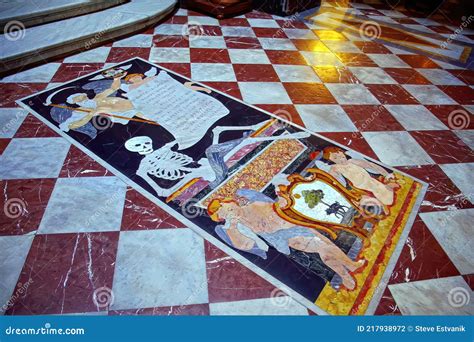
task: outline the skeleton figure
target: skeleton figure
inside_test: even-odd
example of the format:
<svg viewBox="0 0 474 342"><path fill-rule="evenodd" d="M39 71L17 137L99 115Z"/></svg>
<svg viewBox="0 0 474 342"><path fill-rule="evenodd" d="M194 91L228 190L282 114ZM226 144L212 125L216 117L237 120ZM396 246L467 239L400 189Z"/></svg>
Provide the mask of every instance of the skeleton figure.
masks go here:
<svg viewBox="0 0 474 342"><path fill-rule="evenodd" d="M156 192L158 196L166 197L175 192L182 182L186 182L194 178L202 177L212 181L214 173L206 158L201 159L198 163L200 167L196 168L186 166L194 162L193 158L181 153L172 151L171 148L177 144L175 141L171 142L156 150L153 150L152 142L151 138L144 136L139 136L129 139L125 144L127 150L138 153L145 156L140 163L139 167L136 174L144 179ZM159 186L149 175L159 178L171 181L181 179L183 180L171 188L165 189Z"/></svg>
<svg viewBox="0 0 474 342"><path fill-rule="evenodd" d="M297 139L309 137L309 133L305 132L290 133L278 136L260 137L252 137L246 134L243 138L229 141L223 143L219 143L220 134L224 131L240 130L241 131L255 131L267 123L267 121L255 125L245 126L218 127L213 130L214 139L212 145L206 149L206 155L209 158L203 158L198 161L199 167L189 167L195 161L190 157L179 152L172 151L171 148L175 146L177 142L173 141L154 151L151 138L147 136L140 136L129 139L125 144L126 149L132 152L136 152L145 156L140 163L139 167L136 174L141 177L154 189L158 196L167 197L177 190L179 187L195 178L202 178L211 183L211 187L213 187L222 181L227 175L227 169L224 163L237 151L247 145L259 142L289 139ZM165 189L159 186L150 176L166 180L174 181L180 179L180 181L172 187Z"/></svg>

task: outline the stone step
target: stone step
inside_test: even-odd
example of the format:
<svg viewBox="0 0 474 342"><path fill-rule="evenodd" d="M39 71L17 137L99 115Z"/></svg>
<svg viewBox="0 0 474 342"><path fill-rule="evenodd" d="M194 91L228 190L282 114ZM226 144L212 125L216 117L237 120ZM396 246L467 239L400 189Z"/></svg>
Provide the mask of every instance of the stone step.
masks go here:
<svg viewBox="0 0 474 342"><path fill-rule="evenodd" d="M177 0L132 0L121 5L109 8L101 11L27 28L23 30L11 32L6 32L0 36L0 74L4 75L53 58L73 52L82 52L108 41L136 32L155 24L173 11L177 4Z"/></svg>
<svg viewBox="0 0 474 342"><path fill-rule="evenodd" d="M73 17L109 8L126 2L129 0L50 0L46 1L28 0L8 0L10 1L0 3L0 27L2 31L7 30L13 25L24 28Z"/></svg>

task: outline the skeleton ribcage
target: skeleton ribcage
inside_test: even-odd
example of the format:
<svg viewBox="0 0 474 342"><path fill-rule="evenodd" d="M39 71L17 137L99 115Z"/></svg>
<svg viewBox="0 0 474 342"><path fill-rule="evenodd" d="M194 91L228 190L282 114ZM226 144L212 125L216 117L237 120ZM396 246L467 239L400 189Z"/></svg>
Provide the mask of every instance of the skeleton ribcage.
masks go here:
<svg viewBox="0 0 474 342"><path fill-rule="evenodd" d="M192 158L186 155L176 152L174 152L168 149L166 150L162 150L158 149L151 154L146 156L144 160L147 169L147 173L156 177L168 180L176 180L182 178L189 170L185 166L193 162Z"/></svg>

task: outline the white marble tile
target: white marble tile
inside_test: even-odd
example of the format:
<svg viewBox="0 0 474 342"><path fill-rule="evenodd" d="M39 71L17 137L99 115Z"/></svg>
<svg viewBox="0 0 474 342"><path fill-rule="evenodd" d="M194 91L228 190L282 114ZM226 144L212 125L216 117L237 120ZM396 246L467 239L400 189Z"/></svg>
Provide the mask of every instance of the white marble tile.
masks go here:
<svg viewBox="0 0 474 342"><path fill-rule="evenodd" d="M474 150L474 130L458 130L453 132L468 146L472 149Z"/></svg>
<svg viewBox="0 0 474 342"><path fill-rule="evenodd" d="M338 105L296 105L297 110L306 127L310 130L316 132L355 132L357 129L344 110Z"/></svg>
<svg viewBox="0 0 474 342"><path fill-rule="evenodd" d="M19 108L0 108L0 138L12 138L18 129L28 113L24 110Z"/></svg>
<svg viewBox="0 0 474 342"><path fill-rule="evenodd" d="M307 309L300 304L289 297L278 297L277 299L267 298L230 302L210 303L210 314L213 315L279 315L299 315L297 316L308 315Z"/></svg>
<svg viewBox="0 0 474 342"><path fill-rule="evenodd" d="M292 51L296 51L297 49L293 43L290 39L280 38L258 38L259 41L263 49L268 50L281 50Z"/></svg>
<svg viewBox="0 0 474 342"><path fill-rule="evenodd" d="M321 67L328 66L328 67L343 66L343 64L334 53L328 52L318 52L304 51L300 51L300 53L305 59L308 64L312 66L317 66Z"/></svg>
<svg viewBox="0 0 474 342"><path fill-rule="evenodd" d="M226 26L222 26L221 29L223 36L228 37L255 37L255 34L251 27L244 27Z"/></svg>
<svg viewBox="0 0 474 342"><path fill-rule="evenodd" d="M39 235L40 234L79 232L90 232L119 231L121 223L123 209L126 191L126 185L122 181L115 177L79 177L77 178L60 178L57 180L38 230Z"/></svg>
<svg viewBox="0 0 474 342"><path fill-rule="evenodd" d="M150 62L161 63L190 63L190 52L189 48L157 48L153 47L155 48L151 48L150 57Z"/></svg>
<svg viewBox="0 0 474 342"><path fill-rule="evenodd" d="M0 79L0 83L45 83L49 82L57 71L61 64L62 63L49 63L34 68L25 70L15 74Z"/></svg>
<svg viewBox="0 0 474 342"><path fill-rule="evenodd" d="M54 178L58 177L60 171L70 146L70 144L64 139L59 137L57 138L16 138L11 141L3 153L0 157L0 179L19 179L42 178Z"/></svg>
<svg viewBox="0 0 474 342"><path fill-rule="evenodd" d="M280 28L279 24L275 21L277 20L269 19L249 18L247 20L250 24L252 27L267 28Z"/></svg>
<svg viewBox="0 0 474 342"><path fill-rule="evenodd" d="M432 83L436 85L465 85L465 83L460 80L450 73L444 70L440 69L434 69L420 68L416 70Z"/></svg>
<svg viewBox="0 0 474 342"><path fill-rule="evenodd" d="M229 49L228 51L230 59L233 64L270 64L270 61L264 50L254 49Z"/></svg>
<svg viewBox="0 0 474 342"><path fill-rule="evenodd" d="M434 162L426 152L408 132L362 132L362 134L381 161L391 166L400 166L417 165L434 164Z"/></svg>
<svg viewBox="0 0 474 342"><path fill-rule="evenodd" d="M464 69L463 67L459 66L449 63L438 60L431 58L430 59L444 69L450 70L459 69Z"/></svg>
<svg viewBox="0 0 474 342"><path fill-rule="evenodd" d="M402 55L413 55L414 53L402 48L399 48L388 45L386 45L387 49L389 49L393 54Z"/></svg>
<svg viewBox="0 0 474 342"><path fill-rule="evenodd" d="M421 103L426 105L429 104L435 105L438 104L458 104L454 100L437 87L433 85L402 85L405 89Z"/></svg>
<svg viewBox="0 0 474 342"><path fill-rule="evenodd" d="M399 84L391 76L386 73L383 69L374 67L349 67L350 71L364 84Z"/></svg>
<svg viewBox="0 0 474 342"><path fill-rule="evenodd" d="M339 104L381 104L377 99L366 87L361 84L337 84L326 84L326 86L332 94L336 99Z"/></svg>
<svg viewBox="0 0 474 342"><path fill-rule="evenodd" d="M272 65L279 77L282 82L302 82L317 83L321 83L321 81L314 71L314 69L309 66L299 65Z"/></svg>
<svg viewBox="0 0 474 342"><path fill-rule="evenodd" d="M447 175L453 182L462 192L465 196L469 197L474 203L474 190L473 186L472 177L474 174L474 163L457 163L453 164L440 164L440 166Z"/></svg>
<svg viewBox="0 0 474 342"><path fill-rule="evenodd" d="M190 40L189 43L191 48L205 48L222 49L226 49L226 44L224 38L221 36L200 36Z"/></svg>
<svg viewBox="0 0 474 342"><path fill-rule="evenodd" d="M193 24L205 25L214 26L219 26L219 21L216 19L212 17L208 16L189 16L188 19L188 24L194 25Z"/></svg>
<svg viewBox="0 0 474 342"><path fill-rule="evenodd" d="M142 48L151 47L152 43L153 35L149 34L138 34L131 36L131 37L116 41L113 44L114 47L137 47Z"/></svg>
<svg viewBox="0 0 474 342"><path fill-rule="evenodd" d="M393 54L367 54L368 57L376 63L379 67L386 68L410 68L410 66L397 56ZM387 48L389 48L388 45Z"/></svg>
<svg viewBox="0 0 474 342"><path fill-rule="evenodd" d="M311 39L318 40L318 37L309 29L299 29L287 28L283 28L283 30L287 37L291 39Z"/></svg>
<svg viewBox="0 0 474 342"><path fill-rule="evenodd" d="M15 296L14 290L28 253L34 236L32 233L28 235L14 236L1 236L0 241L0 315L10 307L12 303L8 303L12 295ZM35 286L32 282L30 286ZM17 297L22 294L16 294ZM15 297L11 299L14 301Z"/></svg>
<svg viewBox="0 0 474 342"><path fill-rule="evenodd" d="M113 283L113 290L115 299L111 309L116 310L207 303L208 299L207 279L203 239L186 227L178 229L166 229L131 231L121 232L118 246L116 264Z"/></svg>
<svg viewBox="0 0 474 342"><path fill-rule="evenodd" d="M244 101L253 104L293 104L287 93L285 89L281 83L273 82L239 82L239 87ZM262 89L266 89L263 93Z"/></svg>
<svg viewBox="0 0 474 342"><path fill-rule="evenodd" d="M229 82L236 81L235 73L232 64L218 63L191 63L191 79L198 81L206 81Z"/></svg>
<svg viewBox="0 0 474 342"><path fill-rule="evenodd" d="M154 34L165 35L182 35L184 31L185 32L186 32L186 28L187 27L183 28L183 24L161 24L155 27Z"/></svg>
<svg viewBox="0 0 474 342"><path fill-rule="evenodd" d="M66 63L105 63L110 52L111 48L109 47L99 47L94 49L90 50L65 58L64 61Z"/></svg>
<svg viewBox="0 0 474 342"><path fill-rule="evenodd" d="M390 285L388 286L399 308L403 315L472 315L474 310L472 290L461 276L456 277L450 277Z"/></svg>
<svg viewBox="0 0 474 342"><path fill-rule="evenodd" d="M448 129L444 124L425 107L421 105L384 105L390 112L400 123L406 130L444 130Z"/></svg>
<svg viewBox="0 0 474 342"><path fill-rule="evenodd" d="M439 212L421 213L420 216L438 242L442 247L461 274L469 274L474 273L474 250L472 247L474 244L473 225L474 219L474 209L464 209L458 210Z"/></svg>

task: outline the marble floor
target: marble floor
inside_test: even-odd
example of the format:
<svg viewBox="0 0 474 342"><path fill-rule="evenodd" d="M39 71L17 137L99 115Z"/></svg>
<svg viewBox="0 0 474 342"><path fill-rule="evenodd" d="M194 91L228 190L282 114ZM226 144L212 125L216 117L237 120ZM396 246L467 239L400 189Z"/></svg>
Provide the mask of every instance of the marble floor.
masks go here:
<svg viewBox="0 0 474 342"><path fill-rule="evenodd" d="M366 36L329 28L322 23L290 17L286 19L256 11L236 18L219 20L181 8L165 22L134 36L5 77L0 82L0 183L4 193L0 198L0 311L8 315L52 314L73 314L126 315L131 314L190 315L263 314L307 315L312 313L269 283L196 234L132 189L28 113L18 108L15 100L133 57L141 57L288 119L326 137L429 183L429 188L389 281L380 285L383 296L376 310L378 315L443 314L472 314L474 279L473 227L474 215L472 176L474 169L474 73L468 59L452 63L435 59L432 51L415 51ZM407 22L418 30L451 34L458 26L438 20L409 17L405 11L372 4L345 4L348 11L368 14L386 22ZM457 38L467 47L473 47L474 31L465 28ZM152 257L165 248L173 254L172 260L163 255L162 263L152 262ZM110 203L90 220L87 216L97 203ZM17 172L4 174L7 165L16 167Z"/></svg>

